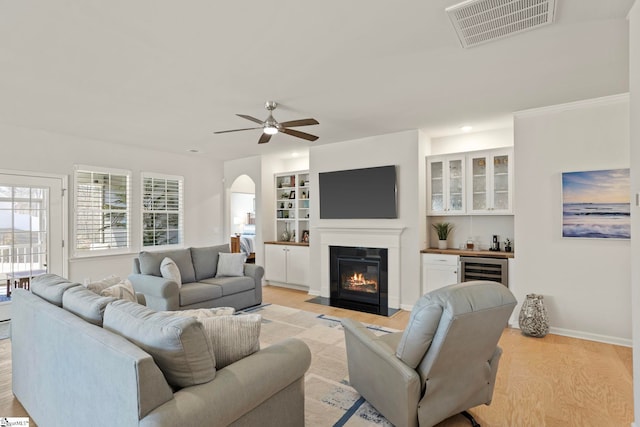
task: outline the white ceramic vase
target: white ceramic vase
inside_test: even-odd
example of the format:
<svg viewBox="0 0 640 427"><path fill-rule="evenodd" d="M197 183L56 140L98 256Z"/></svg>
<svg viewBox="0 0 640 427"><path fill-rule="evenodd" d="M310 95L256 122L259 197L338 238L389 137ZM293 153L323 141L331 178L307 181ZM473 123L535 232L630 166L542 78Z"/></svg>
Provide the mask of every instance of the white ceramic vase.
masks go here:
<svg viewBox="0 0 640 427"><path fill-rule="evenodd" d="M438 249L447 249L447 240L439 240L438 243Z"/></svg>

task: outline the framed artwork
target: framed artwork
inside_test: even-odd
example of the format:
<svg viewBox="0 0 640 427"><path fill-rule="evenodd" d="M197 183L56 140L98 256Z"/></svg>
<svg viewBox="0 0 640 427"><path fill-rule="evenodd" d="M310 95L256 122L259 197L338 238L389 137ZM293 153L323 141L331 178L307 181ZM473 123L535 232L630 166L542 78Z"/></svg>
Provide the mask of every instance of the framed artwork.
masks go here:
<svg viewBox="0 0 640 427"><path fill-rule="evenodd" d="M630 239L630 169L611 169L603 170L562 173L562 186L563 210L562 237L578 238Z"/></svg>
<svg viewBox="0 0 640 427"><path fill-rule="evenodd" d="M309 243L309 230L303 230L301 238L302 239L301 241L305 243Z"/></svg>
<svg viewBox="0 0 640 427"><path fill-rule="evenodd" d="M296 190L291 190L290 194L289 195L289 199L294 199L296 198L295 191Z"/></svg>

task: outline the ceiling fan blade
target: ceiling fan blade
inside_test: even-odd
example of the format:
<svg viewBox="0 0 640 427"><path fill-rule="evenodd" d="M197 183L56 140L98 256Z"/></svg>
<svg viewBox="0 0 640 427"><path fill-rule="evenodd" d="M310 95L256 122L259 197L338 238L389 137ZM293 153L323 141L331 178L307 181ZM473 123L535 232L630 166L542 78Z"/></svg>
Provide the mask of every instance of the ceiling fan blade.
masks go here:
<svg viewBox="0 0 640 427"><path fill-rule="evenodd" d="M263 133L259 139L258 144L268 143L270 140L272 135L264 133Z"/></svg>
<svg viewBox="0 0 640 427"><path fill-rule="evenodd" d="M232 132L242 131L258 129L262 129L262 127L254 127L252 128L248 128L229 130L222 131L218 131L212 132L215 134L227 133Z"/></svg>
<svg viewBox="0 0 640 427"><path fill-rule="evenodd" d="M240 114L235 114L238 116L251 121L256 122L254 123L264 124L264 121L263 121L251 116Z"/></svg>
<svg viewBox="0 0 640 427"><path fill-rule="evenodd" d="M292 129L282 128L280 131L286 134L293 136L311 141L315 141L320 137Z"/></svg>
<svg viewBox="0 0 640 427"><path fill-rule="evenodd" d="M286 127L294 127L301 126L316 125L320 123L316 120L312 118L306 118L308 119L303 119L284 122L280 123L281 126Z"/></svg>

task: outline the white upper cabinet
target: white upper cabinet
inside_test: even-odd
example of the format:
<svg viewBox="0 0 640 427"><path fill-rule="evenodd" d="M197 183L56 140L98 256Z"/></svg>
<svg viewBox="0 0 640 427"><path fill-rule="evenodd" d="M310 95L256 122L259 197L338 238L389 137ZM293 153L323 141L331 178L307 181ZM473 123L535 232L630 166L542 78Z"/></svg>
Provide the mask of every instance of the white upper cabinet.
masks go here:
<svg viewBox="0 0 640 427"><path fill-rule="evenodd" d="M512 214L512 189L513 175L512 148L469 153L468 158L468 213L475 214Z"/></svg>
<svg viewBox="0 0 640 427"><path fill-rule="evenodd" d="M498 149L427 157L427 214L433 216L456 215L510 215L514 212L512 208L513 192L513 149L509 147Z"/></svg>
<svg viewBox="0 0 640 427"><path fill-rule="evenodd" d="M447 156L427 157L428 215L452 215L465 213L465 155L456 155L452 156Z"/></svg>

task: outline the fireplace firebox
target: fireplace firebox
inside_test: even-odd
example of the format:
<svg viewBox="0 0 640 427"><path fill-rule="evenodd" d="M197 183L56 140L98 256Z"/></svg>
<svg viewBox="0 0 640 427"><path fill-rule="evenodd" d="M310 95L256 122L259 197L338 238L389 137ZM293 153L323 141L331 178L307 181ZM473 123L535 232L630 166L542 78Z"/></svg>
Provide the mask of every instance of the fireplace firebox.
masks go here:
<svg viewBox="0 0 640 427"><path fill-rule="evenodd" d="M374 248L330 246L330 306L344 308L388 316L388 250L384 248Z"/></svg>

